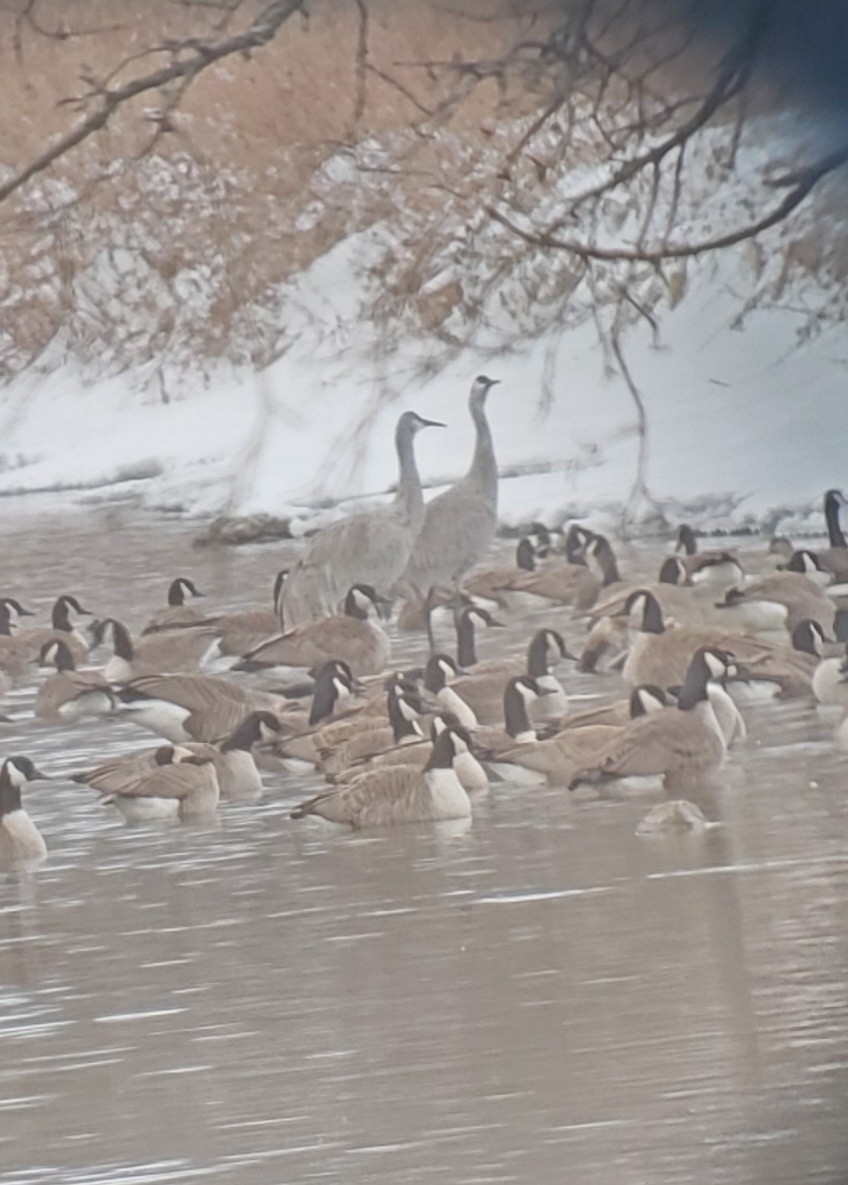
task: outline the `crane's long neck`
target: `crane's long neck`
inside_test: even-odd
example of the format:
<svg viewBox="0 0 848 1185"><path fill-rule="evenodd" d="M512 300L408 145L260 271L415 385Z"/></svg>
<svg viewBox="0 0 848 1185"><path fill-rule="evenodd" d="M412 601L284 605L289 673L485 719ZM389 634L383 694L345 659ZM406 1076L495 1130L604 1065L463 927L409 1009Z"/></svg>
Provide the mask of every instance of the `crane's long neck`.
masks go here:
<svg viewBox="0 0 848 1185"><path fill-rule="evenodd" d="M475 448L467 478L492 497L496 497L498 472L491 431L485 413L485 409L482 400L472 400L470 410L476 431L476 439Z"/></svg>
<svg viewBox="0 0 848 1185"><path fill-rule="evenodd" d="M399 481L395 500L396 504L404 507L411 518L423 515L424 504L421 484L414 453L414 434L401 424L396 435L396 446L399 463Z"/></svg>

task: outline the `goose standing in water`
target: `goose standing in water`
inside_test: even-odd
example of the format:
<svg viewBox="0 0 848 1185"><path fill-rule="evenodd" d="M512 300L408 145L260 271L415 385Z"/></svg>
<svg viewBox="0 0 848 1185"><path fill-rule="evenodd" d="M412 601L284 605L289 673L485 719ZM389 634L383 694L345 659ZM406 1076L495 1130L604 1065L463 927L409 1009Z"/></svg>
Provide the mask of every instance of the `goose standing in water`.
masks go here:
<svg viewBox="0 0 848 1185"><path fill-rule="evenodd" d="M21 643L12 636L11 609L19 616L33 616L32 612L24 608L14 598L0 598L0 695L5 695L9 689L12 681L23 677L32 658L30 647Z"/></svg>
<svg viewBox="0 0 848 1185"><path fill-rule="evenodd" d="M831 572L835 580L841 583L848 582L848 545L840 523L840 508L848 504L848 500L839 489L830 489L824 495L824 512L829 539L829 547L816 553L823 566Z"/></svg>
<svg viewBox="0 0 848 1185"><path fill-rule="evenodd" d="M267 712L253 712L248 714L230 736L220 743L189 743L181 746L165 745L117 758L71 776L73 781L91 786L103 794L109 795L130 792L138 779L158 771L165 765L180 764L182 752L211 760L217 776L220 795L224 800L257 799L263 794L261 778L252 756L252 747L258 743L270 741L279 735L281 727L276 717ZM148 800L129 810L139 822L142 817L178 817L178 799L171 799L167 805L151 807Z"/></svg>
<svg viewBox="0 0 848 1185"><path fill-rule="evenodd" d="M199 591L188 577L178 577L172 581L167 593L167 608L155 612L142 631L143 634L174 625L182 625L196 623L204 619L203 612L186 603L187 596L202 598L206 595Z"/></svg>
<svg viewBox="0 0 848 1185"><path fill-rule="evenodd" d="M346 661L355 676L377 675L384 670L389 660L391 647L389 639L377 620L381 607L387 604L369 584L359 583L352 586L345 597L343 613L304 624L284 633L267 639L246 653L233 669L247 671L281 668L311 668L333 659Z"/></svg>
<svg viewBox="0 0 848 1185"><path fill-rule="evenodd" d="M699 551L696 536L690 525L684 523L679 529L675 551L686 553L683 562L688 577L699 582L708 583L714 587L731 585L741 580L744 574L735 554L730 551L713 549Z"/></svg>
<svg viewBox="0 0 848 1185"><path fill-rule="evenodd" d="M134 641L125 625L113 618L95 621L90 628L93 649L100 645L111 635L113 653L104 667L104 677L111 682L126 682L141 675L166 674L195 671L205 661L218 654L217 635L214 628L198 624L193 628L176 625L144 634Z"/></svg>
<svg viewBox="0 0 848 1185"><path fill-rule="evenodd" d="M75 597L69 594L63 594L56 599L51 611L51 628L37 627L19 631L15 637L16 643L30 648L32 661L36 660L43 646L50 641L63 641L69 648L76 662L83 662L88 654L89 646L85 638L70 620L70 612L83 616L91 616L90 611L83 608Z"/></svg>
<svg viewBox="0 0 848 1185"><path fill-rule="evenodd" d="M24 756L13 756L4 761L0 770L0 868L7 870L31 866L43 860L47 853L45 841L30 817L21 805L21 789L31 781L46 779L47 775L40 772L29 758Z"/></svg>
<svg viewBox="0 0 848 1185"><path fill-rule="evenodd" d="M73 780L90 785L101 794L103 801L115 805L128 822L135 823L163 820L193 821L214 816L218 805L220 790L212 757L195 753L190 748L168 744L154 750L115 761L76 775Z"/></svg>
<svg viewBox="0 0 848 1185"><path fill-rule="evenodd" d="M46 679L39 688L36 697L34 710L37 718L47 722L77 722L84 716L99 716L111 713L115 707L115 698L110 685L99 673L92 671L77 671L71 650L64 641L47 641L40 652L41 665L54 665L56 671Z"/></svg>
<svg viewBox="0 0 848 1185"><path fill-rule="evenodd" d="M485 414L485 405L490 389L500 381L479 375L473 382L469 398L469 409L476 433L475 446L470 467L464 477L427 504L421 529L416 538L398 583L401 590L409 592L419 600L426 601L435 587L448 585L458 594L462 576L484 557L494 537L497 523L497 503L498 473L491 431Z"/></svg>
<svg viewBox="0 0 848 1185"><path fill-rule="evenodd" d="M359 828L392 826L406 823L440 821L471 817L471 802L454 769L455 760L470 749L470 737L464 729L454 726L445 729L435 740L430 758L422 771L404 766L370 770L353 781L321 794L293 809L291 817L297 819L315 815L333 823Z"/></svg>
<svg viewBox="0 0 848 1185"><path fill-rule="evenodd" d="M691 658L675 707L641 716L626 726L580 771L574 775L569 785L572 790L583 782L596 783L613 779L662 775L668 788L711 778L723 765L727 751L727 744L709 697L708 686L711 681L734 675L734 662L730 655L716 648L702 646Z"/></svg>
<svg viewBox="0 0 848 1185"><path fill-rule="evenodd" d="M399 464L399 478L396 496L389 505L348 517L319 531L312 540L304 556L290 573L283 590L283 615L289 626L296 626L318 617L333 616L339 601L355 583L367 583L383 595L389 592L403 572L424 521L424 502L414 452L414 437L426 426L445 426L439 422L426 419L409 410L401 415L396 429L395 442Z"/></svg>

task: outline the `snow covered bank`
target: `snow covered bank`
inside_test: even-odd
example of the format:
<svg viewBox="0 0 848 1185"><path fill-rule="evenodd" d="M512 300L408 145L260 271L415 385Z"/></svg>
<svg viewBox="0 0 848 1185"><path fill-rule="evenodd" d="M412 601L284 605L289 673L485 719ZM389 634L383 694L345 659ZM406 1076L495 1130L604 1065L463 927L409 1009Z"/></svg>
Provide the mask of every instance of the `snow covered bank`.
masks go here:
<svg viewBox="0 0 848 1185"><path fill-rule="evenodd" d="M376 282L368 266L383 247L377 230L346 239L286 289L286 323L290 348L263 376L224 368L209 382L183 383L179 398L165 404L154 391L140 397L145 375L135 372L87 385L67 366L44 375L31 371L6 390L0 407L0 495L63 487L71 505L84 489L120 481L151 507L180 508L193 515L263 511L310 515L321 502L379 494L395 480L392 434L398 413L410 407L447 423L447 430L422 433L417 447L423 477L430 484L452 480L467 464L473 435L464 404L471 379L481 370L502 380L488 401L499 458L503 468L551 469L501 481L501 516L509 522L538 516L549 520L625 502L634 478L638 443L634 407L621 377L607 373L593 324L546 334L520 352L464 351L436 373L424 346L413 343L386 358L357 314ZM684 298L662 321L659 346L646 328L634 327L627 340L630 367L645 399L650 427L648 486L658 501L688 504L687 513L705 527L761 523L773 508L816 506L825 487L846 484L846 354L836 328L797 346L801 315L781 308L752 312L739 330L732 327L739 310L737 256L725 256L720 266L701 267Z"/></svg>

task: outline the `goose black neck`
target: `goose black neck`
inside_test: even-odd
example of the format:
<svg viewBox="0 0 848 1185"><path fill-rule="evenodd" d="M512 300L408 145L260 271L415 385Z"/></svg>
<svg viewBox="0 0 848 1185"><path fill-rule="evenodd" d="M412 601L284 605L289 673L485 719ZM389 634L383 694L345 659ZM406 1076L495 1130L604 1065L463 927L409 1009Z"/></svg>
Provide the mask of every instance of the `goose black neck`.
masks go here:
<svg viewBox="0 0 848 1185"><path fill-rule="evenodd" d="M255 713L250 713L233 732L220 746L222 753L233 751L249 751L258 740L260 735L260 717Z"/></svg>
<svg viewBox="0 0 848 1185"><path fill-rule="evenodd" d="M446 729L435 738L431 755L425 767L425 771L437 769L449 769L453 766L454 750L451 729Z"/></svg>
<svg viewBox="0 0 848 1185"><path fill-rule="evenodd" d="M791 634L791 642L792 648L796 651L809 654L818 657L818 652L816 646L816 636L809 620L804 620L797 624Z"/></svg>
<svg viewBox="0 0 848 1185"><path fill-rule="evenodd" d="M681 573L679 563L675 557L668 557L662 564L659 574L659 582L663 583L676 585L680 583Z"/></svg>
<svg viewBox="0 0 848 1185"><path fill-rule="evenodd" d="M357 601L354 589L350 589L345 597L344 608L344 614L347 616L357 620L363 621L367 620L367 609L363 608Z"/></svg>
<svg viewBox="0 0 848 1185"><path fill-rule="evenodd" d="M684 711L691 710L700 703L708 700L707 685L710 676L710 672L702 655L697 655L689 662L680 692L677 698L677 707Z"/></svg>
<svg viewBox="0 0 848 1185"><path fill-rule="evenodd" d="M185 596L182 580L178 578L171 583L168 591L167 602L170 607L179 607L185 604Z"/></svg>
<svg viewBox="0 0 848 1185"><path fill-rule="evenodd" d="M70 622L68 605L64 598L61 598L54 603L51 615L52 629L66 632L72 632L73 628Z"/></svg>
<svg viewBox="0 0 848 1185"><path fill-rule="evenodd" d="M436 695L447 685L446 675L441 663L448 660L448 656L441 654L435 654L429 659L426 665L424 673L424 687L430 693Z"/></svg>
<svg viewBox="0 0 848 1185"><path fill-rule="evenodd" d="M534 571L536 567L535 558L535 550L530 540L526 538L522 538L517 545L516 554L516 566L520 569L526 571Z"/></svg>
<svg viewBox="0 0 848 1185"><path fill-rule="evenodd" d="M402 711L400 704L404 697L391 697L389 705L389 715L395 744L399 744L408 737L414 736L419 738L423 735L417 722L417 714L408 719Z"/></svg>
<svg viewBox="0 0 848 1185"><path fill-rule="evenodd" d="M110 624L112 628L113 647L114 655L128 662L132 661L134 657L134 649L129 632L124 624L114 619L108 619L105 624Z"/></svg>
<svg viewBox="0 0 848 1185"><path fill-rule="evenodd" d="M685 525L680 528L678 539L678 546L683 548L687 556L694 556L697 552L697 542L692 528L687 525Z"/></svg>
<svg viewBox="0 0 848 1185"><path fill-rule="evenodd" d="M9 606L4 602L0 602L0 636L11 636L11 616Z"/></svg>
<svg viewBox="0 0 848 1185"><path fill-rule="evenodd" d="M546 630L540 630L535 634L528 647L527 656L527 674L534 678L539 678L546 675L551 671L548 662L548 638Z"/></svg>
<svg viewBox="0 0 848 1185"><path fill-rule="evenodd" d="M58 671L63 672L75 670L75 664L73 656L69 648L62 642L56 642L55 666Z"/></svg>
<svg viewBox="0 0 848 1185"><path fill-rule="evenodd" d="M333 673L319 674L315 684L308 724L314 725L329 717L334 713L338 699L338 691L335 685Z"/></svg>
<svg viewBox="0 0 848 1185"><path fill-rule="evenodd" d="M841 528L839 516L839 502L835 494L831 490L825 497L824 510L830 544L831 548L846 549L848 544Z"/></svg>
<svg viewBox="0 0 848 1185"><path fill-rule="evenodd" d="M514 684L509 683L504 694L504 708L505 730L513 738L525 733L533 731L528 712L526 703Z"/></svg>
<svg viewBox="0 0 848 1185"><path fill-rule="evenodd" d="M597 549L596 554L597 561L600 566L602 574L602 585L606 587L612 584L620 582L620 577L615 556L609 544L603 541Z"/></svg>
<svg viewBox="0 0 848 1185"><path fill-rule="evenodd" d="M661 608L658 601L653 595L649 593L645 597L641 627L642 632L657 634L662 634L665 628Z"/></svg>
<svg viewBox="0 0 848 1185"><path fill-rule="evenodd" d="M473 667L478 661L476 650L476 636L474 622L470 614L467 610L459 615L456 626L457 642L457 662L460 667Z"/></svg>
<svg viewBox="0 0 848 1185"><path fill-rule="evenodd" d="M4 764L0 773L0 817L22 808L20 787L13 784L8 773L7 765Z"/></svg>
<svg viewBox="0 0 848 1185"><path fill-rule="evenodd" d="M584 565L585 563L582 553L586 540L586 532L582 529L573 524L569 529L566 537L564 549L565 556L567 561L572 564Z"/></svg>

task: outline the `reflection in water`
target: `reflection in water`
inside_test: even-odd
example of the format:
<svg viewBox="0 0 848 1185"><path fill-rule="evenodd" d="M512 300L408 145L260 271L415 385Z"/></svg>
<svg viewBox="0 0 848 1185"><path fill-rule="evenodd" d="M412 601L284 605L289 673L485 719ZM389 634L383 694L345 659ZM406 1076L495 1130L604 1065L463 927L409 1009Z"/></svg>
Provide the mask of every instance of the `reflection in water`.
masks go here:
<svg viewBox="0 0 848 1185"><path fill-rule="evenodd" d="M848 1144L844 1110L848 1040L845 978L848 886L844 758L830 748L828 728L803 704L745 706L751 736L702 808L722 826L699 833L636 838L636 826L655 799L575 797L560 790L495 785L467 828L410 827L385 835L340 833L287 819L290 807L318 789L316 778L268 773L264 801L227 806L219 829L127 827L67 773L148 740L123 722L91 722L76 728L37 729L25 718L34 694L29 688L12 697L15 724L2 726L3 751L29 752L56 780L31 787L27 805L50 847L49 861L32 877L0 877L0 1179L5 1183L278 1182L577 1182L581 1185L843 1181ZM102 512L49 526L35 519L3 534L21 584L7 590L42 611L58 590L78 593L97 613L115 613L135 625L163 599L168 579L186 572L224 608L261 601L278 565L275 549L187 553L181 528L112 511L109 568L102 563ZM482 658L522 643L522 629L481 638ZM576 676L577 696L614 688L611 677ZM567 613L553 610L534 615L579 640Z"/></svg>

